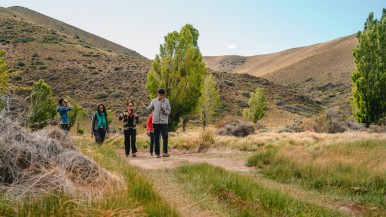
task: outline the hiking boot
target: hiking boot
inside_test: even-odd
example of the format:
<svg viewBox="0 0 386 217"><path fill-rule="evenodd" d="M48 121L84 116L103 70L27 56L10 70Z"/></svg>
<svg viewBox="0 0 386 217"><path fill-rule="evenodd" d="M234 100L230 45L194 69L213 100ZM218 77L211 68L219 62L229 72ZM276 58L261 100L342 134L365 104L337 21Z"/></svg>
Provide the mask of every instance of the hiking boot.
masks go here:
<svg viewBox="0 0 386 217"><path fill-rule="evenodd" d="M151 158L153 155L153 153L150 153Z"/></svg>
<svg viewBox="0 0 386 217"><path fill-rule="evenodd" d="M132 156L135 157L137 156L136 153L133 153Z"/></svg>
<svg viewBox="0 0 386 217"><path fill-rule="evenodd" d="M156 158L160 158L162 156L158 155L157 154Z"/></svg>
<svg viewBox="0 0 386 217"><path fill-rule="evenodd" d="M166 153L165 154L164 152L163 157L170 157L170 155Z"/></svg>

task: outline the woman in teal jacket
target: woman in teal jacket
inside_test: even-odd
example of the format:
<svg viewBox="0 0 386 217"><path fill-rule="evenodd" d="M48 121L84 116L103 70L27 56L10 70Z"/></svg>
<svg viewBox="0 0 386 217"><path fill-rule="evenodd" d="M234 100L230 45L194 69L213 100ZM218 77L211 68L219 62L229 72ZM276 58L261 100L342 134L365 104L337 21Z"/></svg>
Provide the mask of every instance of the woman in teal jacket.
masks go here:
<svg viewBox="0 0 386 217"><path fill-rule="evenodd" d="M91 129L91 136L92 138L95 137L95 139L98 144L102 144L107 136L109 132L108 118L105 106L103 104L99 104L97 110L97 112L93 115Z"/></svg>

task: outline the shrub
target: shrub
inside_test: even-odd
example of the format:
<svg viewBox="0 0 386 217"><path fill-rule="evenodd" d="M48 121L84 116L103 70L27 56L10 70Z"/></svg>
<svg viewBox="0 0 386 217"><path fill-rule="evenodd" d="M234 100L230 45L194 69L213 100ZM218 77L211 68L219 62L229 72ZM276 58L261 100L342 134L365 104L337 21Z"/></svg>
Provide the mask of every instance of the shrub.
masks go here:
<svg viewBox="0 0 386 217"><path fill-rule="evenodd" d="M97 93L95 96L95 98L100 99L104 99L108 97L108 94L105 92L99 92L101 93Z"/></svg>
<svg viewBox="0 0 386 217"><path fill-rule="evenodd" d="M312 131L320 133L339 133L343 132L347 130L347 126L341 113L338 112L337 109L326 109L324 113L320 114L317 118L313 119L308 119L304 120L302 124L305 131Z"/></svg>
<svg viewBox="0 0 386 217"><path fill-rule="evenodd" d="M241 100L237 100L235 101L238 106L242 108L246 108L250 106L245 102Z"/></svg>
<svg viewBox="0 0 386 217"><path fill-rule="evenodd" d="M113 97L115 98L119 98L124 96L124 92L121 90L119 90L113 93L112 94Z"/></svg>
<svg viewBox="0 0 386 217"><path fill-rule="evenodd" d="M15 196L20 197L28 195L32 195L36 197L53 194L86 195L91 197L101 195L105 189L99 186L110 186L122 184L120 177L115 176L96 164L91 158L86 157L74 147L73 143L68 134L57 128L46 129L33 133L28 132L19 125L10 120L0 113L0 141L2 141L0 148L0 159L1 167L0 186L3 194L13 197Z"/></svg>
<svg viewBox="0 0 386 217"><path fill-rule="evenodd" d="M18 68L19 67L24 67L26 64L24 62L20 61L17 63Z"/></svg>
<svg viewBox="0 0 386 217"><path fill-rule="evenodd" d="M236 84L232 81L230 80L226 80L223 82L229 86L233 86Z"/></svg>
<svg viewBox="0 0 386 217"><path fill-rule="evenodd" d="M222 128L229 123L234 123L238 122L240 118L239 117L231 116L226 116L226 117L219 120L215 123L215 126L217 129Z"/></svg>
<svg viewBox="0 0 386 217"><path fill-rule="evenodd" d="M221 135L227 135L239 137L245 137L255 132L254 124L250 123L243 122L237 121L233 122L231 122L227 124L222 128L218 130L218 134Z"/></svg>
<svg viewBox="0 0 386 217"><path fill-rule="evenodd" d="M206 130L208 131L203 131L200 135L197 142L197 146L196 151L197 153L206 152L214 143L215 142L213 132Z"/></svg>

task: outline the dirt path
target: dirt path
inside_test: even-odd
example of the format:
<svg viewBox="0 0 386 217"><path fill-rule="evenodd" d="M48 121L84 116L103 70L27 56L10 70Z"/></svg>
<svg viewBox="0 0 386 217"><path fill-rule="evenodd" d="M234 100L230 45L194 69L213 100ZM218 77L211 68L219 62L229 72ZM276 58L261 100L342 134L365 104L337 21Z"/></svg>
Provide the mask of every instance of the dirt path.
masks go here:
<svg viewBox="0 0 386 217"><path fill-rule="evenodd" d="M248 172L256 170L245 166L245 159L251 154L243 152L213 152L207 153L189 154L185 154L181 152L174 151L169 158L159 158L151 157L150 154L144 151L139 151L137 157L134 158L130 156L127 160L130 164L142 169L147 170L172 169L180 166L187 163L207 163L216 166L218 166L230 171L241 172ZM120 151L123 155L123 151L121 148Z"/></svg>
<svg viewBox="0 0 386 217"><path fill-rule="evenodd" d="M361 208L357 206L352 202L339 198L333 198L311 191L306 191L300 187L287 184L283 184L266 178L261 174L256 172L255 168L245 167L246 159L252 154L244 152L217 152L186 154L182 152L174 151L169 158L159 158L151 157L149 153L141 150L135 158L130 157L127 159L130 164L144 170L153 183L157 191L171 204L178 209L183 216L219 216L219 214L203 208L178 186L177 181L163 172L158 172L167 169L172 169L187 163L207 163L212 165L221 167L227 170L237 172L253 178L260 185L268 188L278 190L302 201L309 202L334 210L337 210L344 214L355 216L360 216ZM122 154L124 153L123 148L118 151Z"/></svg>

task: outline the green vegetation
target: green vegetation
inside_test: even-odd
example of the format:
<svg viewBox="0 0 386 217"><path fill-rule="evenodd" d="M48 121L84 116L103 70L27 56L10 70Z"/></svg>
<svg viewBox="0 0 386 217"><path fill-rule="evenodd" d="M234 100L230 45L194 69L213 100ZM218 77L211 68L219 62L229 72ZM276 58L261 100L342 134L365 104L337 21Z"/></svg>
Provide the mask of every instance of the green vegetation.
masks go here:
<svg viewBox="0 0 386 217"><path fill-rule="evenodd" d="M124 157L119 155L116 149L123 143L115 143L113 138L111 138L106 141L104 145L93 148L89 146L82 146L82 151L87 155L93 157L96 162L110 171L113 171L123 176L124 179L127 184L127 189L116 189L118 195L121 194L125 197L119 198L114 205L126 205L130 201L134 201L134 203L144 208L144 212L149 216L157 216L161 217L166 216L179 216L178 213L165 202L154 191L148 180L141 175L140 171L128 165Z"/></svg>
<svg viewBox="0 0 386 217"><path fill-rule="evenodd" d="M4 57L5 56L5 52L1 50L0 51L0 94L4 94L5 93L8 86L7 77L8 73L7 72L6 65Z"/></svg>
<svg viewBox="0 0 386 217"><path fill-rule="evenodd" d="M29 125L32 130L36 130L41 129L48 125L49 120L51 120L55 117L56 113L56 105L51 88L47 83L42 80L38 80L40 81L34 83L31 96L31 108L29 113L28 118Z"/></svg>
<svg viewBox="0 0 386 217"><path fill-rule="evenodd" d="M301 202L287 195L274 190L268 189L261 186L251 178L235 173L226 171L220 168L211 166L207 164L198 164L194 165L185 165L172 172L178 179L179 182L187 192L193 195L199 201L209 201L207 205L212 207L218 206L222 207L222 211L229 216L339 216L339 213L312 204Z"/></svg>
<svg viewBox="0 0 386 217"><path fill-rule="evenodd" d="M357 33L357 36L359 43L353 52L357 68L352 74L353 87L352 106L356 120L361 123L365 123L367 127L373 123L378 124L380 120L386 115L386 56L384 52L386 48L386 9L383 9L382 17L381 20L374 19L374 13L370 14L365 23L364 30Z"/></svg>
<svg viewBox="0 0 386 217"><path fill-rule="evenodd" d="M216 111L221 105L219 89L216 89L216 81L213 75L207 75L205 79L199 104L200 106L200 112L199 110L200 115L200 119L204 130L207 125L213 121L213 117Z"/></svg>
<svg viewBox="0 0 386 217"><path fill-rule="evenodd" d="M6 67L5 58L4 60L5 52L1 50L0 51L0 96L6 93L7 92L8 84L7 80L8 76L8 73ZM6 102L0 98L0 109L5 107Z"/></svg>
<svg viewBox="0 0 386 217"><path fill-rule="evenodd" d="M379 207L375 210L365 210L371 214L381 213L386 211L386 172L383 165L386 154L386 145L384 141L370 140L363 140L363 141L344 143L337 143L320 147L307 148L306 146L301 147L294 142L294 145L274 146L268 146L262 149L256 154L248 159L247 166L258 166L265 176L269 178L283 183L296 184L319 192L328 195L334 195L350 199L366 205L366 207Z"/></svg>
<svg viewBox="0 0 386 217"><path fill-rule="evenodd" d="M199 32L192 25L187 24L178 32L175 31L166 35L164 44L160 46L160 52L151 63L151 70L148 74L148 79L146 86L149 91L152 98L155 98L158 88L164 88L166 92L166 96L170 101L172 106L172 111L170 115L171 121L169 124L169 128L173 131L177 129L181 117L190 114L195 111L198 105L205 74L206 74L206 69L198 45Z"/></svg>
<svg viewBox="0 0 386 217"><path fill-rule="evenodd" d="M249 108L244 108L243 114L246 119L255 123L264 117L265 111L267 108L267 100L266 98L264 89L260 88L257 88L256 91L251 93L249 101L248 100Z"/></svg>
<svg viewBox="0 0 386 217"><path fill-rule="evenodd" d="M84 107L81 106L72 100L71 99L72 105L72 110L68 112L69 122L69 129L71 129L77 122L77 126L76 131L78 133L83 132L83 128L81 128L80 123L83 121L87 120L87 112ZM68 96L67 98L69 98Z"/></svg>

